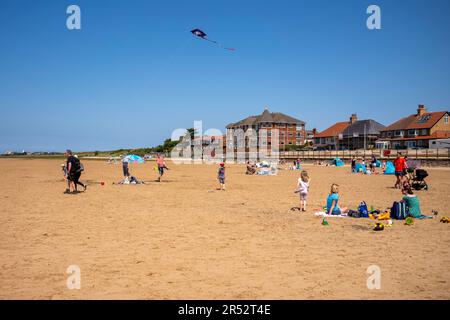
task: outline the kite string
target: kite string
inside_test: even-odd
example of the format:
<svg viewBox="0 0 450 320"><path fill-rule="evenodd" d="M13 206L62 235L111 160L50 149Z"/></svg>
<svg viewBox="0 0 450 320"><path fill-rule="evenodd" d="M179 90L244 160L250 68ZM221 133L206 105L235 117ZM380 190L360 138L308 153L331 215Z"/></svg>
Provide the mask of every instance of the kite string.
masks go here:
<svg viewBox="0 0 450 320"><path fill-rule="evenodd" d="M230 48L226 47L220 43L218 42L205 37L203 37L203 39L216 44L220 47L227 50L234 51L236 50L234 48Z"/></svg>

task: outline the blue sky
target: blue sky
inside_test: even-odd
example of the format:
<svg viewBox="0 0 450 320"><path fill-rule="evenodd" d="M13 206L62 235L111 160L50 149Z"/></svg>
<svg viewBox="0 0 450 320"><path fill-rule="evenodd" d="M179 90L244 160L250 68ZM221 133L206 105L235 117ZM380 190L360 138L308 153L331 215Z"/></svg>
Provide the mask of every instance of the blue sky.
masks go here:
<svg viewBox="0 0 450 320"><path fill-rule="evenodd" d="M344 0L340 1L310 0L196 0L134 1L116 0L28 0L0 0L0 150L94 150L154 146L169 136L174 129L192 127L194 120L202 120L204 129L213 128L224 129L226 124L263 111L265 107L297 117L307 122L307 127L322 130L337 121L344 121L355 111L360 118L372 118L386 125L401 117L415 112L417 105L423 103L434 111L450 109L450 0L406 0L386 1ZM382 12L382 30L371 31L366 28L366 9L371 4L380 5ZM69 31L66 27L66 9L72 3L81 7L82 30ZM201 28L212 38L238 50L231 52L195 38L188 32L194 28Z"/></svg>

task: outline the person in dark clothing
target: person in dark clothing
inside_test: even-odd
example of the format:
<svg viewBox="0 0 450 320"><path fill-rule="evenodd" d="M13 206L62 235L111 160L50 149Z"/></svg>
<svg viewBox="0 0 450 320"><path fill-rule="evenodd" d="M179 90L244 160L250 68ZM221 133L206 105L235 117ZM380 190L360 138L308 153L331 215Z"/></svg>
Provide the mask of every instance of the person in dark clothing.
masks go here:
<svg viewBox="0 0 450 320"><path fill-rule="evenodd" d="M356 158L354 157L352 157L351 166L352 173L355 173L356 169L355 170L356 166Z"/></svg>
<svg viewBox="0 0 450 320"><path fill-rule="evenodd" d="M370 166L372 173L376 173L376 169L378 161L376 157L374 156L376 155L372 155L372 158Z"/></svg>
<svg viewBox="0 0 450 320"><path fill-rule="evenodd" d="M69 148L66 152L67 160L66 165L68 173L69 187L69 189L64 193L70 193L70 186L72 186L74 192L78 192L78 188L77 190L78 185L83 186L85 192L87 187L87 186L80 182L79 180L81 176L82 169L83 169L79 160L76 156L74 156L72 152Z"/></svg>

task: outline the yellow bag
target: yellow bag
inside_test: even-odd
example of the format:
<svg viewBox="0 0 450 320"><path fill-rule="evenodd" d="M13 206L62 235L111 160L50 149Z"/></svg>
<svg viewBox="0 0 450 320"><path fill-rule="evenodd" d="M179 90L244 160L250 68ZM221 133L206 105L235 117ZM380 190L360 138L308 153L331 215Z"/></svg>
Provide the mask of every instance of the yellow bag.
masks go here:
<svg viewBox="0 0 450 320"><path fill-rule="evenodd" d="M385 213L381 214L378 216L378 220L389 220L390 218L390 213L386 211Z"/></svg>

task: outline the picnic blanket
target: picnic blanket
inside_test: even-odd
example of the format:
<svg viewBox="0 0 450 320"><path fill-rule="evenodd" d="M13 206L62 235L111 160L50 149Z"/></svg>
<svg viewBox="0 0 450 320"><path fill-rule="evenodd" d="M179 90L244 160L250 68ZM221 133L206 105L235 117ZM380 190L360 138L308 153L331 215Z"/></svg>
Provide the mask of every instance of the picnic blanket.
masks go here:
<svg viewBox="0 0 450 320"><path fill-rule="evenodd" d="M334 218L346 218L349 216L345 215L330 215L325 212L316 212L315 211L314 216L319 217L325 217L329 218L327 217Z"/></svg>

